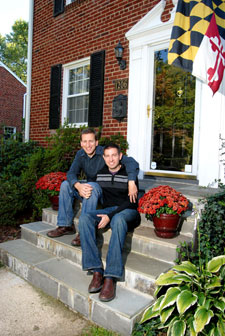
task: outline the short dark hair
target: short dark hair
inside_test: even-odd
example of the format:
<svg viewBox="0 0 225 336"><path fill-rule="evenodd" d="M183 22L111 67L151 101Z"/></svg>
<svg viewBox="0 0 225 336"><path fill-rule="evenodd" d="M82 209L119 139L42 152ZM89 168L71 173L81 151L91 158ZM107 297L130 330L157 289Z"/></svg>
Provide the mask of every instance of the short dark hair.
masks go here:
<svg viewBox="0 0 225 336"><path fill-rule="evenodd" d="M116 148L118 152L119 155L121 152L121 148L119 147L120 146L114 143L109 143L105 145L104 148L104 152L105 154L105 150L112 148Z"/></svg>
<svg viewBox="0 0 225 336"><path fill-rule="evenodd" d="M87 134L94 134L96 142L98 139L97 135L94 129L90 128L85 128L87 129L83 129L80 135L80 141L82 141L82 135Z"/></svg>

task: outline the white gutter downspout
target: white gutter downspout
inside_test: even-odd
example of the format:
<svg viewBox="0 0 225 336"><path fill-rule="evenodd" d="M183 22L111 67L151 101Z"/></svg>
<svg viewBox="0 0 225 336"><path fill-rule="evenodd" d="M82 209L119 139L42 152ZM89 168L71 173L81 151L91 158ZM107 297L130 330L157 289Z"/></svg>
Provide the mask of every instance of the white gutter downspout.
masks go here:
<svg viewBox="0 0 225 336"><path fill-rule="evenodd" d="M25 117L25 142L29 141L30 125L30 115L31 95L31 84L32 64L32 52L33 32L33 18L34 4L34 0L30 0L29 3L29 21L28 28L29 26L28 33L28 55L27 74L27 97Z"/></svg>

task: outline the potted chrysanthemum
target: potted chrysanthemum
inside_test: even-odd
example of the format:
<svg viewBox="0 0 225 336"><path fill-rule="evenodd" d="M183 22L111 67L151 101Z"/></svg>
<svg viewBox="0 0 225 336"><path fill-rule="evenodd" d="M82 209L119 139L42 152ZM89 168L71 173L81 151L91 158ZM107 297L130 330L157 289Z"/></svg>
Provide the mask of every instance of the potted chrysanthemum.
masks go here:
<svg viewBox="0 0 225 336"><path fill-rule="evenodd" d="M52 172L43 176L37 181L36 185L36 189L39 189L45 191L49 197L53 210L58 210L59 194L61 184L67 177L66 178L66 173L62 172Z"/></svg>
<svg viewBox="0 0 225 336"><path fill-rule="evenodd" d="M148 220L152 220L155 227L155 231L156 235L162 238L174 238L177 234L177 229L179 225L179 221L181 216L188 208L189 202L187 198L179 192L169 186L165 185L161 185L150 190L141 197L139 201L138 211L145 214L145 215Z"/></svg>

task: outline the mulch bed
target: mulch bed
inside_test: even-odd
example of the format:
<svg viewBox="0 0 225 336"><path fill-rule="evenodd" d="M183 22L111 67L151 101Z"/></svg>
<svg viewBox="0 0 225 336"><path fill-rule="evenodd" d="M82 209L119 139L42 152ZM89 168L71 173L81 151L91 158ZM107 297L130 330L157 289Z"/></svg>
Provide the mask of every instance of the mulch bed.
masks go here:
<svg viewBox="0 0 225 336"><path fill-rule="evenodd" d="M0 226L0 243L7 242L5 241L19 239L21 236L21 230L20 226Z"/></svg>

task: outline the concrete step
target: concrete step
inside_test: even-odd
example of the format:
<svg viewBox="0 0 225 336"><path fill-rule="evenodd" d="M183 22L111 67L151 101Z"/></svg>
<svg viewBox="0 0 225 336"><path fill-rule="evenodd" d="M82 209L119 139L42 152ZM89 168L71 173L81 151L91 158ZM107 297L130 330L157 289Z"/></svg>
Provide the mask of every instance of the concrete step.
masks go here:
<svg viewBox="0 0 225 336"><path fill-rule="evenodd" d="M122 335L131 335L134 324L141 318L143 312L151 303L153 299L151 296L142 294L122 286L117 283L116 297L113 301L106 303L101 302L98 298L98 294L89 294L87 290L91 277L81 270L81 267L67 260L35 246L29 242L22 239L1 243L0 246L0 260L14 272L49 295L61 301L75 311L80 313L90 320L99 325L110 330L116 331Z"/></svg>
<svg viewBox="0 0 225 336"><path fill-rule="evenodd" d="M189 210L185 212L185 213L181 218L179 231L181 235L185 236L190 237L192 238L194 234L195 214L193 210ZM54 210L51 209L53 208L44 208L42 212L42 221L44 222L52 225L57 226L57 218L58 212ZM154 227L153 222L146 219L144 214L141 214L141 226ZM79 207L76 207L76 210L74 219L74 223L77 229L78 226L78 222L80 213L80 211Z"/></svg>
<svg viewBox="0 0 225 336"><path fill-rule="evenodd" d="M125 249L123 255L125 267L124 282L121 282L121 285L140 291L151 295L154 293L155 287L155 280L158 275L170 268L173 264L172 262L168 262L147 256L143 254L137 253L129 249ZM48 251L59 257L62 257L69 260L74 263L81 265L82 252L80 247L75 247L71 246L71 241L74 236L72 235L67 235L53 239L48 237L47 233L52 227L51 225L41 222L34 222L36 223L25 224L21 226L21 230L22 238L40 248ZM102 246L102 242L100 239L99 243L102 247L102 259L104 264L105 262L108 247L106 243ZM146 246L150 242L146 241ZM128 235L128 240L130 239ZM175 244L174 249L175 251Z"/></svg>
<svg viewBox="0 0 225 336"><path fill-rule="evenodd" d="M148 257L161 260L165 262L173 263L177 256L176 248L179 243L185 241L190 242L193 236L194 218L190 217L190 222L183 220L182 227L187 226L187 228L182 230L178 236L174 238L170 239L164 239L157 237L154 231L154 227L152 222L146 220L144 216L142 218L141 225L134 230L134 232L128 232L124 248L129 251L142 254ZM49 224L56 226L57 222L57 211L52 210L51 208L46 208L48 209L43 209L43 222ZM107 230L97 230L98 234L99 240L108 245L110 238L111 234L111 230L109 229ZM78 229L78 223L79 219L76 215L74 222L76 229Z"/></svg>

